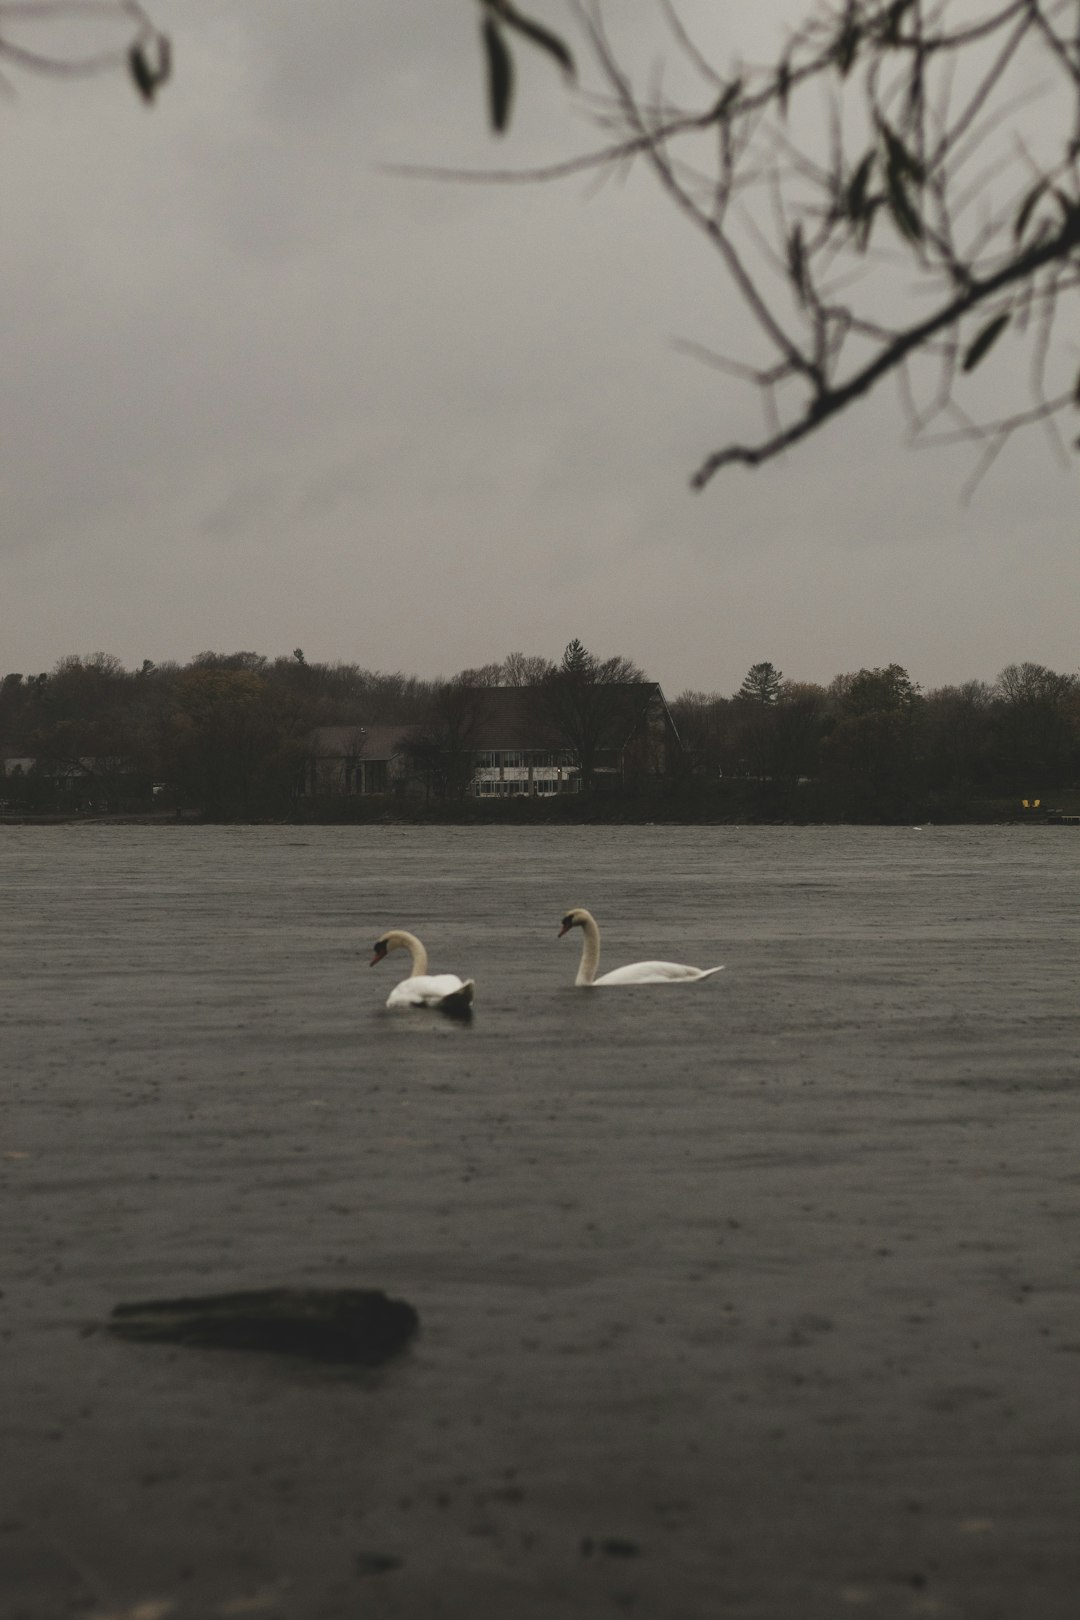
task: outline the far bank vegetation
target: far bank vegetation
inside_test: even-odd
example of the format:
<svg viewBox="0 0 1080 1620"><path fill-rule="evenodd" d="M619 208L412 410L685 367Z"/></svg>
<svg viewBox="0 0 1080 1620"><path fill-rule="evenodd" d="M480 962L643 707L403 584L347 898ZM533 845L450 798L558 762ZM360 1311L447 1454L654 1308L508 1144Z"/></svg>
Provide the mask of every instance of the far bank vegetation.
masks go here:
<svg viewBox="0 0 1080 1620"><path fill-rule="evenodd" d="M837 674L827 685L790 678L768 660L754 664L733 693L686 691L670 699L627 657L598 658L575 640L558 661L519 652L440 681L365 669L358 664L309 662L299 648L289 656L204 652L186 664L145 662L131 670L109 654L63 657L47 674L8 673L0 685L0 800L5 814L153 813L223 819L365 820L399 816L414 819L780 821L1001 820L1058 805L1074 811L1080 801L1080 677L1031 662L1007 665L992 683L978 679L925 691L896 663ZM492 689L519 688L561 778L557 794L482 799L471 739ZM352 728L357 737L398 735L395 770L363 794L311 792L312 755L322 728ZM670 745L648 756L624 749L642 693L663 707Z"/></svg>

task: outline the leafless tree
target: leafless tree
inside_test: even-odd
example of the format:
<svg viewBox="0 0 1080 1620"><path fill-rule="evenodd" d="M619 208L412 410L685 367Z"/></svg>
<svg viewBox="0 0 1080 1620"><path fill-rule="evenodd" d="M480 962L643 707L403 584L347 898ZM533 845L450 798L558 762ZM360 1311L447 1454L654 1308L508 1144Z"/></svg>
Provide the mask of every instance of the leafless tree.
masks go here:
<svg viewBox="0 0 1080 1620"><path fill-rule="evenodd" d="M529 655L519 652L508 653L502 663L500 684L512 687L526 687L538 685L545 680L554 666L548 658L542 655Z"/></svg>
<svg viewBox="0 0 1080 1620"><path fill-rule="evenodd" d="M641 711L640 692L645 673L629 659L619 655L599 660L576 638L567 645L560 663L552 668L536 690L536 717L546 724L563 745L573 752L580 770L582 786L587 790L594 786L600 754L625 744Z"/></svg>
<svg viewBox="0 0 1080 1620"><path fill-rule="evenodd" d="M1061 782L1076 757L1077 721L1080 716L1080 675L1059 672L1033 662L1006 665L996 682L998 746L1003 759L1009 763L1020 785L1026 777Z"/></svg>
<svg viewBox="0 0 1080 1620"><path fill-rule="evenodd" d="M703 692L688 689L679 694L670 704L672 715L686 750L689 767L692 772L711 780L732 773L738 754L737 737L739 726L737 701L715 692Z"/></svg>
<svg viewBox="0 0 1080 1620"><path fill-rule="evenodd" d="M465 668L453 680L463 687L499 687L502 683L502 665L500 661L492 661L476 667Z"/></svg>
<svg viewBox="0 0 1080 1620"><path fill-rule="evenodd" d="M991 760L993 739L994 691L987 682L972 680L959 685L944 686L928 693L926 703L926 741L930 781L933 786L962 790L985 775Z"/></svg>
<svg viewBox="0 0 1080 1620"><path fill-rule="evenodd" d="M978 447L976 478L1018 429L1041 423L1060 452L1066 449L1059 423L1080 404L1076 340L1060 334L1058 317L1080 280L1080 3L1064 0L806 0L803 19L774 59L762 65L715 63L696 45L671 0L656 0L670 36L671 50L701 89L696 99L668 92L669 73L656 69L647 86L634 81L596 0L569 0L574 56L598 73L600 89L585 98L603 140L580 156L548 168L489 172L485 179L549 179L646 163L674 207L715 250L742 305L750 337L744 354L716 353L694 340L685 349L758 390L766 413L760 436L719 446L701 462L691 481L698 490L732 463L758 467L815 433L891 376L899 384L913 441L973 441ZM500 31L505 51L522 30L519 12L482 0L486 30ZM970 377L1004 338L993 383ZM488 44L494 122L497 63ZM553 56L550 40L524 35ZM564 67L576 65L564 40Z"/></svg>
<svg viewBox="0 0 1080 1620"><path fill-rule="evenodd" d="M774 711L774 729L772 741L771 769L775 777L792 789L800 778L814 774L817 769L827 699L824 689L815 683L784 681Z"/></svg>
<svg viewBox="0 0 1080 1620"><path fill-rule="evenodd" d="M557 32L507 0L479 0L492 126L501 132L510 124L517 47L544 54L574 83L584 62L597 82L579 91L601 137L591 149L550 168L484 171L482 180L547 179L647 165L676 209L716 252L746 314L747 348L732 355L687 338L683 348L758 391L766 422L759 436L720 445L701 462L691 481L698 490L729 465L759 466L812 435L891 377L898 383L913 441L975 443L977 478L1018 430L1039 423L1062 457L1072 436L1061 425L1080 404L1080 355L1059 329L1059 315L1080 283L1080 0L806 0L803 18L773 60L760 64L710 61L679 17L676 0L655 0L670 39L670 53L698 85L697 94L672 91L660 69L642 86L627 66L597 0L568 0L571 28ZM72 76L125 66L141 96L151 102L171 71L170 45L138 0L0 0L0 67ZM120 40L82 53L24 44L25 29L77 18L124 29Z"/></svg>
<svg viewBox="0 0 1080 1620"><path fill-rule="evenodd" d="M427 793L439 798L464 799L473 773L473 757L482 728L489 717L490 703L485 687L471 684L459 676L435 686L423 722L401 740L400 746L414 774L424 782Z"/></svg>

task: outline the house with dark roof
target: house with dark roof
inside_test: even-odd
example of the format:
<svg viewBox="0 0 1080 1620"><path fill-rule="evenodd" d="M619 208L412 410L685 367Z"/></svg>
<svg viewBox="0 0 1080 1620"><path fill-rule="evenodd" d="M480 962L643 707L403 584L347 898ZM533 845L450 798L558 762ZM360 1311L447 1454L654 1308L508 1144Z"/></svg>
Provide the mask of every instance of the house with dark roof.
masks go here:
<svg viewBox="0 0 1080 1620"><path fill-rule="evenodd" d="M473 757L469 791L479 797L531 795L542 796L627 785L636 778L667 776L683 748L659 683L643 682L605 685L475 688L477 715L467 742Z"/></svg>
<svg viewBox="0 0 1080 1620"><path fill-rule="evenodd" d="M468 751L468 792L477 797L551 796L580 790L580 774L573 751L552 723L541 701L542 689L534 687L483 687L469 689L470 721L465 739Z"/></svg>
<svg viewBox="0 0 1080 1620"><path fill-rule="evenodd" d="M401 784L406 771L402 745L405 737L416 728L390 725L361 726L325 726L316 728L311 734L302 771L301 792L306 796L320 797L327 796L385 795Z"/></svg>
<svg viewBox="0 0 1080 1620"><path fill-rule="evenodd" d="M436 698L427 722L404 726L322 727L313 732L302 791L311 795L358 795L448 791L448 784L481 799L575 793L588 786L600 790L669 775L684 750L659 683L590 684L579 688L448 686Z"/></svg>

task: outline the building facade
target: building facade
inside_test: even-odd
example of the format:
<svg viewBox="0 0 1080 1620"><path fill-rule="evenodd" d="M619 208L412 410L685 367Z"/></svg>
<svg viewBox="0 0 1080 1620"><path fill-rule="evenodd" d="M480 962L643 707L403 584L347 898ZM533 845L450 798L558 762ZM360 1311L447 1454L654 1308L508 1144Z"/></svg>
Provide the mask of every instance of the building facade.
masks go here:
<svg viewBox="0 0 1080 1620"><path fill-rule="evenodd" d="M316 728L311 737L300 790L305 796L439 796L452 781L456 792L486 800L522 797L548 798L582 791L588 777L595 790L625 788L637 782L669 776L684 751L659 684L645 682L585 690L580 707L560 710L545 687L453 687L453 705L422 724Z"/></svg>

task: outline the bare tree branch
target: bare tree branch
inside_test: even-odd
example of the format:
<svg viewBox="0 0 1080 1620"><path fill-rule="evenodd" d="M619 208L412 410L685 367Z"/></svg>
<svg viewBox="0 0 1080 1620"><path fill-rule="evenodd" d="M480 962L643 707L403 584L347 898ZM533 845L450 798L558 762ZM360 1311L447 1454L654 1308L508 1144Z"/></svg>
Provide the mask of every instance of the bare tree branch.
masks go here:
<svg viewBox="0 0 1080 1620"><path fill-rule="evenodd" d="M598 148L543 168L453 176L499 183L559 179L644 161L675 208L713 247L767 357L719 356L705 345L679 345L760 390L772 425L762 440L724 445L703 460L691 482L699 490L728 465L759 466L815 433L891 375L897 377L911 438L946 413L963 422L961 436L989 444L991 461L1016 430L1039 423L1063 443L1051 419L1078 406L1077 381L1061 386L1079 357L1058 338L1057 315L1080 281L1080 0L1006 0L981 17L966 0L806 0L805 19L770 63L735 67L709 60L678 15L677 0L658 0L669 39L709 98L698 109L672 103L656 69L642 91L621 59L598 0L567 0L584 50L603 87L586 102L605 139ZM985 389L968 381L1005 332L1027 346L1030 405L995 410ZM977 389L991 414L982 422L953 396ZM928 368L931 389L925 404L918 383ZM803 384L801 402L793 406L791 384Z"/></svg>
<svg viewBox="0 0 1080 1620"><path fill-rule="evenodd" d="M956 325L965 315L1013 283L1030 278L1040 267L1055 262L1080 244L1080 212L1069 220L1058 235L1019 257L986 282L973 282L963 294L922 322L900 333L870 362L839 387L817 395L806 412L780 433L757 445L732 445L707 457L691 480L693 488L702 489L721 467L737 462L754 467L776 456L811 433L869 391L885 375L895 370L912 352L924 348L929 338L942 330ZM1043 405L1005 420L1001 427L1008 431L1044 417L1049 406ZM1060 408L1070 396L1064 396L1052 408Z"/></svg>

